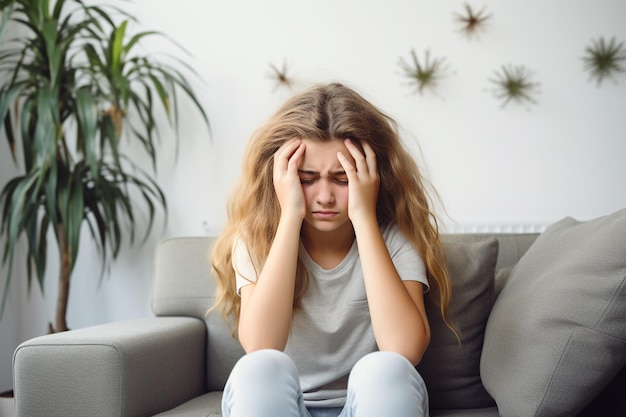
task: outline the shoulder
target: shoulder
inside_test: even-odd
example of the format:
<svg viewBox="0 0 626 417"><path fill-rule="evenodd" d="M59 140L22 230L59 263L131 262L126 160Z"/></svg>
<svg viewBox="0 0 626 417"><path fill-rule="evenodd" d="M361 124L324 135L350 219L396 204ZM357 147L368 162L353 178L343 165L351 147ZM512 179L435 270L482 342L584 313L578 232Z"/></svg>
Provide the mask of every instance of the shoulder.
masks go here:
<svg viewBox="0 0 626 417"><path fill-rule="evenodd" d="M383 238L386 243L388 247L402 246L406 245L410 245L409 240L395 223L389 223L389 224L381 226L381 231Z"/></svg>
<svg viewBox="0 0 626 417"><path fill-rule="evenodd" d="M232 250L232 265L235 272L238 292L242 286L252 282L255 282L257 278L257 272L249 252L246 244L244 240L240 238L236 238L233 243Z"/></svg>
<svg viewBox="0 0 626 417"><path fill-rule="evenodd" d="M395 266L402 280L418 281L423 283L427 289L429 287L425 263L420 255L411 242L396 224L392 223L382 227L381 231L390 255Z"/></svg>
<svg viewBox="0 0 626 417"><path fill-rule="evenodd" d="M398 255L404 254L422 259L411 242L398 226L394 223L392 223L382 227L381 232L386 245L391 256L394 258Z"/></svg>

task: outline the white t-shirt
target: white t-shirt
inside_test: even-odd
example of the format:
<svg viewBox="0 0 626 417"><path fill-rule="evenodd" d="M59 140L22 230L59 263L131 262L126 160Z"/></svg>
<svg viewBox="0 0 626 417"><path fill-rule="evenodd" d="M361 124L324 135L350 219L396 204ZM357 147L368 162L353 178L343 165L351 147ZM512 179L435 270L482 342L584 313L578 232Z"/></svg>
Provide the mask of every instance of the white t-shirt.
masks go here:
<svg viewBox="0 0 626 417"><path fill-rule="evenodd" d="M309 274L309 284L302 300L302 309L297 311L292 323L290 335L285 351L294 361L298 368L306 406L329 407L345 405L347 379L351 370L358 360L367 354L378 350L373 332L356 240L345 258L335 267L329 270L324 269L312 260L300 242L299 257ZM418 253L394 224L383 229L383 236L395 267L401 279L420 282L429 288L425 265ZM236 275L238 292L244 286L256 280L256 273L244 244L240 240L234 250L233 259Z"/></svg>

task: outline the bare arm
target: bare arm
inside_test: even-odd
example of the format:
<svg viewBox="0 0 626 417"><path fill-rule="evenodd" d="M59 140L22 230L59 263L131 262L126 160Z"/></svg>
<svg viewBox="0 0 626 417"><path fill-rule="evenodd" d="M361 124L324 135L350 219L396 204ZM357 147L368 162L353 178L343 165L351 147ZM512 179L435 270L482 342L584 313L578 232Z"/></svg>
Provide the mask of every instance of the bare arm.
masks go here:
<svg viewBox="0 0 626 417"><path fill-rule="evenodd" d="M349 215L354 227L361 261L373 329L378 346L381 351L393 351L403 355L414 364L418 363L427 347L430 339L430 330L424 306L423 293L423 284L416 282L403 282L397 272L388 251L376 219L376 200L378 192L379 180L376 164L376 157L371 147L363 143L365 156L348 140L345 144L355 161L355 166L343 155L339 152L338 157L348 176L349 184Z"/></svg>
<svg viewBox="0 0 626 417"><path fill-rule="evenodd" d="M241 305L239 327L239 339L245 351L250 352L261 349L271 349L284 350L287 342L292 316L297 260L301 226L305 213L304 199L297 170L299 161L304 151L304 145L299 141L291 141L280 148L274 158L274 184L281 207L281 215L276 234L264 266L256 282L241 288Z"/></svg>
<svg viewBox="0 0 626 417"><path fill-rule="evenodd" d="M379 229L378 225L374 220L373 224L360 223L355 229L360 255L373 329L378 346L381 351L393 351L401 354L414 364L418 364L430 341L430 330L425 311L423 295L424 289L421 283L414 281L402 281L397 273Z"/></svg>

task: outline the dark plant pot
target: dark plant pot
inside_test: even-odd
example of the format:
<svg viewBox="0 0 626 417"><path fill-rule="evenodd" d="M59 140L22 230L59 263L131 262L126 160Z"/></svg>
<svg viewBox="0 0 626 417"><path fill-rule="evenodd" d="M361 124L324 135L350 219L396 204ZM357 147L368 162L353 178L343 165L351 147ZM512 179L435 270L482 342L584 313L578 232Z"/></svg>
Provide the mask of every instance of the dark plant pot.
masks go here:
<svg viewBox="0 0 626 417"><path fill-rule="evenodd" d="M0 417L15 417L15 412L14 408L15 408L13 391L11 390L0 393Z"/></svg>

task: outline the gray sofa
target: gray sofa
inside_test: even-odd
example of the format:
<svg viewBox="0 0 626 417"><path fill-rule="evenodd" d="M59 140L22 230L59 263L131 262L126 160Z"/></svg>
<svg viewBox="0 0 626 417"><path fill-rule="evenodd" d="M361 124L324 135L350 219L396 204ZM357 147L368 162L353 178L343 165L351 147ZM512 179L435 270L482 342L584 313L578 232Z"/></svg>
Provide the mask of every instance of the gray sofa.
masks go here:
<svg viewBox="0 0 626 417"><path fill-rule="evenodd" d="M460 234L443 236L454 292L450 313L461 337L461 344L436 316L437 306L426 300L432 329L432 342L419 368L427 384L431 401L431 415L451 417L472 416L626 416L626 210L622 211L584 223L566 218L539 234ZM153 309L156 317L115 323L39 337L21 344L13 357L16 416L220 416L220 392L234 363L244 353L219 314L204 315L213 302L213 287L208 259L213 239L201 237L167 238L156 251Z"/></svg>

